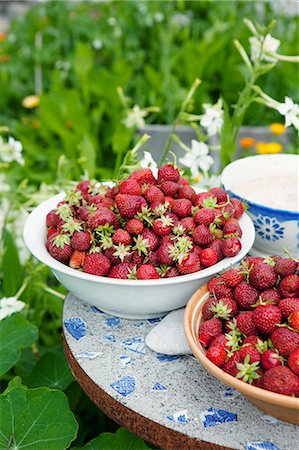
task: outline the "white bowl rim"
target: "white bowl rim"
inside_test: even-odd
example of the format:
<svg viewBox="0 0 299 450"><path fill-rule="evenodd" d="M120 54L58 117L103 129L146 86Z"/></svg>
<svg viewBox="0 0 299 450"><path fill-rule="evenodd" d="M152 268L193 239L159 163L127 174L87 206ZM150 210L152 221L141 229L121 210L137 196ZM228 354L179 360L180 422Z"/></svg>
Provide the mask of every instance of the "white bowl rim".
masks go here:
<svg viewBox="0 0 299 450"><path fill-rule="evenodd" d="M230 171L234 167L244 163L245 165L247 160L251 160L252 162L252 158L265 158L270 159L274 156L282 159L285 157L295 157L299 163L299 155L293 154L282 154L280 155L255 155L241 158L232 162L225 167L222 172L221 177L221 182L225 189L232 194L241 200L245 200L248 204L265 211L274 215L278 212L298 219L299 215L298 211L287 210L278 208L274 208L254 202L243 197L236 193L230 188L228 187L227 180L224 179L229 176Z"/></svg>
<svg viewBox="0 0 299 450"><path fill-rule="evenodd" d="M72 268L60 262L54 258L47 252L43 255L39 248L32 246L29 237L38 222L41 227L39 213L43 209L49 204L61 201L64 197L66 193L60 193L46 200L34 209L27 218L24 226L23 235L24 241L28 249L35 258L49 267L54 270L79 279L91 281L103 284L110 284L120 286L161 286L187 282L211 276L235 264L245 257L253 245L255 236L254 226L249 216L245 213L242 215L241 222L243 222L243 235L241 239L242 245L241 251L235 256L231 258L226 258L214 265L208 268L187 275L183 275L171 278L163 278L156 280L133 280L117 279L89 274ZM246 237L247 245L244 247L244 230L246 227ZM47 210L48 213L52 208L49 207ZM43 219L45 219L45 214L42 215ZM45 242L40 243L45 246Z"/></svg>

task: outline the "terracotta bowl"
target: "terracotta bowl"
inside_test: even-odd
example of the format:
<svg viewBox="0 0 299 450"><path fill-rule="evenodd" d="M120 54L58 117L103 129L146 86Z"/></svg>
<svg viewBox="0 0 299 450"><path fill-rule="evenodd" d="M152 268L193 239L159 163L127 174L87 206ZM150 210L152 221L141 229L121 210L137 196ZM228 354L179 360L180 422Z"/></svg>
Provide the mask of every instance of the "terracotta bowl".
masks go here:
<svg viewBox="0 0 299 450"><path fill-rule="evenodd" d="M213 364L205 355L205 350L198 340L198 334L199 326L202 320L202 316L201 311L209 295L206 283L194 293L186 306L184 320L184 329L187 340L192 351L195 356L207 370L227 385L237 390L256 406L269 415L288 422L299 425L299 398L291 397L271 392L248 384L226 373L220 368Z"/></svg>

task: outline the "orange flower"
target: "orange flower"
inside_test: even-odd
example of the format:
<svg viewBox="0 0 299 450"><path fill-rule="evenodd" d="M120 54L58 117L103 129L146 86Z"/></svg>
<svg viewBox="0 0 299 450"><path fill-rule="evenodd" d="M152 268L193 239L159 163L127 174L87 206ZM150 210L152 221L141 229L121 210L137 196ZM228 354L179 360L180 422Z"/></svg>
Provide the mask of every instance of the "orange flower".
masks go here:
<svg viewBox="0 0 299 450"><path fill-rule="evenodd" d="M6 34L2 32L0 32L0 42L2 42L6 40Z"/></svg>
<svg viewBox="0 0 299 450"><path fill-rule="evenodd" d="M254 139L250 137L245 137L241 139L240 139L239 143L241 147L245 148L249 148L253 146L255 142L255 139Z"/></svg>
<svg viewBox="0 0 299 450"><path fill-rule="evenodd" d="M285 133L286 129L284 125L280 123L274 123L270 125L270 129L273 134L278 136L284 133Z"/></svg>
<svg viewBox="0 0 299 450"><path fill-rule="evenodd" d="M10 55L8 54L0 54L0 63L4 63L8 61L9 61L10 57Z"/></svg>
<svg viewBox="0 0 299 450"><path fill-rule="evenodd" d="M283 148L281 144L277 142L268 142L270 143L259 141L261 142L257 142L256 147L257 153L262 154L273 154L282 152Z"/></svg>

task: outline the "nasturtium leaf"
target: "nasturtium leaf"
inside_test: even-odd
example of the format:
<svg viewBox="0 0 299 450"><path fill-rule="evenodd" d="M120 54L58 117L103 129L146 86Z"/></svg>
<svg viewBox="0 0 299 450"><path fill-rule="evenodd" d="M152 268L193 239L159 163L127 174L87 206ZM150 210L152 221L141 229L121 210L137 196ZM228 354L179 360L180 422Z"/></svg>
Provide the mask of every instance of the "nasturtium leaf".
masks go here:
<svg viewBox="0 0 299 450"><path fill-rule="evenodd" d="M48 352L43 355L39 360L36 365L31 372L28 385L31 387L35 387L46 386L50 388L54 388L63 390L67 388L74 379L69 368L64 355L62 348L59 348L54 351Z"/></svg>
<svg viewBox="0 0 299 450"><path fill-rule="evenodd" d="M131 433L124 428L119 428L116 433L110 433L106 432L101 434L96 438L91 441L85 445L82 449L87 450L139 450L150 449L141 438ZM79 450L79 448L75 448L77 449L72 450Z"/></svg>
<svg viewBox="0 0 299 450"><path fill-rule="evenodd" d="M16 376L10 380L4 392L3 393L4 395L8 393L10 390L14 388L22 385L22 381L20 377L18 376Z"/></svg>
<svg viewBox="0 0 299 450"><path fill-rule="evenodd" d="M18 313L15 313L10 316L0 321L0 375L1 375L8 371L17 361L21 353L21 349L28 347L38 338L38 329Z"/></svg>
<svg viewBox="0 0 299 450"><path fill-rule="evenodd" d="M23 269L19 259L18 250L14 241L10 233L6 229L3 232L3 241L4 253L0 267L3 277L2 288L4 296L8 297L13 296L17 292L20 287L23 275Z"/></svg>
<svg viewBox="0 0 299 450"><path fill-rule="evenodd" d="M0 449L16 449L20 450L24 448L38 450L66 450L77 435L78 425L73 414L69 408L67 397L61 391L51 390L47 388L29 389L23 386L12 388L6 395L0 395Z"/></svg>

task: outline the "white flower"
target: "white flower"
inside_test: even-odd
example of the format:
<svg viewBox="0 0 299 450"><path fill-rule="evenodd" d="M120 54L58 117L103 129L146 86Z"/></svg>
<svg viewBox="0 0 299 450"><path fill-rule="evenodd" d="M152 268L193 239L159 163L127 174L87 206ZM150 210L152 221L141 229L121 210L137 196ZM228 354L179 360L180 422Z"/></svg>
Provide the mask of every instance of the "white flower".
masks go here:
<svg viewBox="0 0 299 450"><path fill-rule="evenodd" d="M113 17L109 17L107 21L110 26L115 26L117 22L115 18Z"/></svg>
<svg viewBox="0 0 299 450"><path fill-rule="evenodd" d="M285 97L285 99L284 103L279 103L275 108L281 115L285 116L285 127L290 127L288 126L293 125L298 131L299 127L299 105L295 103L294 103L292 99L288 97Z"/></svg>
<svg viewBox="0 0 299 450"><path fill-rule="evenodd" d="M222 176L213 174L210 176L201 174L199 177L199 178L195 185L196 186L203 189L209 189L213 187L220 187L221 185L221 177Z"/></svg>
<svg viewBox="0 0 299 450"><path fill-rule="evenodd" d="M184 157L179 159L180 163L182 163L185 167L190 168L192 177L196 178L200 175L199 168L206 173L212 165L214 161L212 157L208 155L209 149L207 145L203 142L199 142L195 140L191 141L192 146L191 151L186 153Z"/></svg>
<svg viewBox="0 0 299 450"><path fill-rule="evenodd" d="M157 165L150 152L145 151L143 155L144 155L142 159L139 163L142 168L150 168L152 171L155 178L157 178L158 174L158 169Z"/></svg>
<svg viewBox="0 0 299 450"><path fill-rule="evenodd" d="M277 50L280 45L280 41L278 39L274 38L269 34L267 34L264 40L258 38L254 36L249 38L250 45L251 59L253 61L262 60L270 62L276 62L277 58L275 55Z"/></svg>
<svg viewBox="0 0 299 450"><path fill-rule="evenodd" d="M94 41L93 39L92 46L95 50L99 50L103 47L103 43L102 40L99 39L95 39Z"/></svg>
<svg viewBox="0 0 299 450"><path fill-rule="evenodd" d="M174 13L171 18L171 22L175 25L181 27L185 27L189 25L191 19L190 15L192 14L185 13L187 14L179 13Z"/></svg>
<svg viewBox="0 0 299 450"><path fill-rule="evenodd" d="M127 116L124 120L123 122L127 128L135 127L142 128L145 124L144 118L147 114L147 112L139 107L139 105L135 105L132 109L128 111Z"/></svg>
<svg viewBox="0 0 299 450"><path fill-rule="evenodd" d="M10 185L6 183L6 178L4 173L0 173L0 193L9 192L11 190Z"/></svg>
<svg viewBox="0 0 299 450"><path fill-rule="evenodd" d="M6 144L0 136L0 159L4 162L11 163L9 162L15 161L22 165L24 165L24 161L22 157L22 150L23 148L21 142L16 140L12 137L10 136L7 143L6 141Z"/></svg>
<svg viewBox="0 0 299 450"><path fill-rule="evenodd" d="M217 102L217 103L213 105L209 104L203 104L203 109L204 107L205 113L201 116L200 125L204 128L206 128L209 136L213 136L220 132L221 128L223 124L223 108L222 110L223 104L221 97Z"/></svg>
<svg viewBox="0 0 299 450"><path fill-rule="evenodd" d="M16 312L20 311L25 307L25 303L23 301L19 301L16 297L9 297L7 298L5 297L0 300L0 320L2 320L7 317Z"/></svg>
<svg viewBox="0 0 299 450"><path fill-rule="evenodd" d="M154 15L154 20L158 23L162 22L164 19L164 14L160 12L156 12Z"/></svg>

